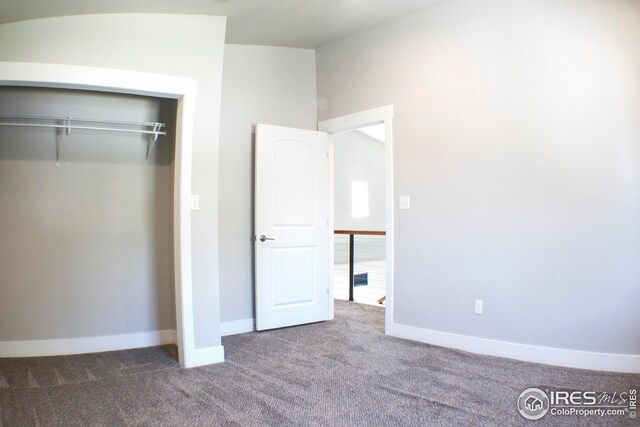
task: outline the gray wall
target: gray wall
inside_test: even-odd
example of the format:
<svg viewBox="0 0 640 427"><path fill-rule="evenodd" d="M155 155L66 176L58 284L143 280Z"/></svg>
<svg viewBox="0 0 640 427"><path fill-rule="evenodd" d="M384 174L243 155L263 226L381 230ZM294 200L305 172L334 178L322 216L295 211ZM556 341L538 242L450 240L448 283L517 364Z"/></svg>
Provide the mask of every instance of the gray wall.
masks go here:
<svg viewBox="0 0 640 427"><path fill-rule="evenodd" d="M0 279L0 341L11 341L83 337L175 329L173 250L173 168L175 101L128 96L69 91L23 88L0 88L0 114L53 115L135 121L160 121L168 123L168 135L159 139L150 157L146 160L147 138L141 135L76 130L62 137L62 154L60 168L56 167L56 131L52 129L0 127Z"/></svg>
<svg viewBox="0 0 640 427"><path fill-rule="evenodd" d="M561 348L640 355L640 331L637 327L640 302L640 24L640 2L629 0L487 0L449 0L317 50L320 120L388 104L394 105L395 195L411 195L411 211L396 211L394 320L398 323L459 334ZM473 298L485 299L485 315L473 315Z"/></svg>
<svg viewBox="0 0 640 427"><path fill-rule="evenodd" d="M335 229L352 230L385 230L386 225L385 221L385 148L384 144L358 131L351 131L332 136L334 147L334 219ZM351 183L354 181L367 182L369 195L369 217L352 218L352 188Z"/></svg>
<svg viewBox="0 0 640 427"><path fill-rule="evenodd" d="M255 123L260 123L316 130L316 97L315 54L313 50L243 45L226 45L225 50L222 101L220 152L220 269L222 322L253 318L253 218L253 170L254 146L252 134Z"/></svg>
<svg viewBox="0 0 640 427"><path fill-rule="evenodd" d="M131 70L193 78L198 80L198 94L196 98L192 182L193 193L201 195L201 210L192 214L192 251L195 340L197 348L220 345L220 332L218 240L218 159L220 103L223 55L226 20L222 17L181 15L143 14L115 14L111 15L90 15L33 20L0 25L0 61L59 63Z"/></svg>

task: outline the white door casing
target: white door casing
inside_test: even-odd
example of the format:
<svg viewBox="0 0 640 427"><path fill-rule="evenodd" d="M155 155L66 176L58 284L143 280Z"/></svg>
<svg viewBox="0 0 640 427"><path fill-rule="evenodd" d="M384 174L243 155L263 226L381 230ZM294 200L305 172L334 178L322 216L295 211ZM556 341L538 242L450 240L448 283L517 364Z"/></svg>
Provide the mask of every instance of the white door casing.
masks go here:
<svg viewBox="0 0 640 427"><path fill-rule="evenodd" d="M391 334L393 322L394 282L394 199L393 138L392 125L394 113L392 104L380 107L322 121L318 123L318 129L328 133L329 136L376 124L385 123L385 169L386 193L385 197L386 213L386 288L385 315L385 333ZM330 277L331 298L333 298L333 273ZM332 183L330 200L333 204L333 185ZM334 256L332 252L330 262L334 263ZM332 304L330 316L334 316ZM333 223L333 207L332 209L331 223ZM330 152L334 148L331 143Z"/></svg>
<svg viewBox="0 0 640 427"><path fill-rule="evenodd" d="M330 267L330 200L329 139L327 133L260 124L256 129L255 202L256 330L271 329L328 320L330 313L329 277Z"/></svg>
<svg viewBox="0 0 640 427"><path fill-rule="evenodd" d="M133 71L58 64L0 62L0 86L19 86L98 91L177 99L174 184L174 251L175 273L175 301L178 355L180 364L186 368L224 361L223 346L200 349L195 347L195 331L193 305L191 239L191 196L192 150L195 114L194 109L198 81L192 79ZM9 354L13 357L42 356L122 349L137 345L125 340L115 340L113 345L107 336L98 346L84 343L78 345L75 340L51 340L35 341L26 345L20 344L26 342L10 342L0 349L0 354ZM146 343L150 340L157 344L157 338L148 338L141 341Z"/></svg>

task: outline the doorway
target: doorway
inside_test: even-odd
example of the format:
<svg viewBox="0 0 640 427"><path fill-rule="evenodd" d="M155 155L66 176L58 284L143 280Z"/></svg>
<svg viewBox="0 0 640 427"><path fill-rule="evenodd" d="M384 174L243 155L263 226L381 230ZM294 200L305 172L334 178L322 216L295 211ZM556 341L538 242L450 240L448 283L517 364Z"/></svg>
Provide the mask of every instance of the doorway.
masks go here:
<svg viewBox="0 0 640 427"><path fill-rule="evenodd" d="M332 138L334 155L334 298L365 304L384 306L386 297L386 253L385 242L386 238L385 203L385 124L381 123L336 134Z"/></svg>
<svg viewBox="0 0 640 427"><path fill-rule="evenodd" d="M335 225L334 164L335 144L331 139L351 131L380 125L382 144L384 172L378 171L384 182L380 208L384 213L384 219L376 228L384 224L383 230L358 230L358 234L381 235L385 237L381 251L385 274L379 300L384 296L385 312L385 332L391 331L393 307L393 166L392 127L393 107L387 106L321 122L318 131L314 131L261 124L256 126L255 189L255 232L253 237L255 248L255 291L256 329L260 331L323 321L333 319L335 315L334 298ZM364 199L364 186L361 182L354 185L357 200ZM356 217L364 212L366 203L355 202ZM341 230L352 236L354 230ZM355 285L355 271L350 276Z"/></svg>
<svg viewBox="0 0 640 427"><path fill-rule="evenodd" d="M333 230L330 259L330 299L345 299L363 303L385 306L385 330L388 331L393 319L393 149L392 132L393 106L386 106L324 121L319 123L319 130L330 134L332 204L330 208L332 213L331 221ZM333 303L331 309L333 318Z"/></svg>

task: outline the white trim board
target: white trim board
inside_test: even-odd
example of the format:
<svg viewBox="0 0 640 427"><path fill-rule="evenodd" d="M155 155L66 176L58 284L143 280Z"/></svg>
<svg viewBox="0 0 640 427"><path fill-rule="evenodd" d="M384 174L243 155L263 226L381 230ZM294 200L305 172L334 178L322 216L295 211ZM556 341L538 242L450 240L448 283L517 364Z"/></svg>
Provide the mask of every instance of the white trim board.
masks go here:
<svg viewBox="0 0 640 427"><path fill-rule="evenodd" d="M20 341L0 341L0 357L32 357L79 354L121 350L162 345L176 344L176 330L162 330L156 331L117 335L63 339Z"/></svg>
<svg viewBox="0 0 640 427"><path fill-rule="evenodd" d="M1 84L7 86L23 86L86 90L156 96L174 99L178 99L186 95L195 97L197 90L197 81L193 79L142 72L71 65L38 63L0 62L2 74Z"/></svg>
<svg viewBox="0 0 640 427"><path fill-rule="evenodd" d="M385 182L386 192L385 196L386 220L386 273L385 332L389 334L393 319L394 256L394 187L393 136L392 125L394 112L392 104L318 122L318 130L333 134L341 133L372 125L384 123L385 127ZM333 189L334 185L333 178L334 171L333 167L334 157L333 142L329 146L330 168L330 187L331 191L330 202L330 228L332 231L334 226ZM333 264L334 260L334 235L331 233L330 246L330 301L334 299ZM330 304L330 318L334 319L334 305Z"/></svg>
<svg viewBox="0 0 640 427"><path fill-rule="evenodd" d="M221 361L218 353L212 352L206 353L200 351L196 357L192 285L191 230L191 199L192 151L194 124L194 106L197 87L197 81L193 79L139 72L69 65L13 62L0 62L0 86L46 87L132 94L176 99L178 103L176 121L176 130L174 170L174 247L176 312L178 357L181 366L190 367L189 360L200 362L207 354L211 356L210 364Z"/></svg>
<svg viewBox="0 0 640 427"><path fill-rule="evenodd" d="M524 361L565 367L615 372L634 373L640 373L640 355L634 355L601 353L537 346L475 337L444 332L393 323L388 334L393 336L444 347L453 348L479 354L502 357Z"/></svg>
<svg viewBox="0 0 640 427"><path fill-rule="evenodd" d="M227 321L221 322L221 336L227 336L245 333L251 332L255 331L255 318L249 318L247 319L243 319L231 321Z"/></svg>
<svg viewBox="0 0 640 427"><path fill-rule="evenodd" d="M318 123L318 130L330 133L338 133L345 132L367 126L383 123L388 119L393 119L393 106L391 105L381 107L375 108L322 121Z"/></svg>
<svg viewBox="0 0 640 427"><path fill-rule="evenodd" d="M196 367L208 365L215 363L219 363L224 361L224 347L221 345L217 346L201 348L197 348L188 355L188 358L185 363L189 367Z"/></svg>

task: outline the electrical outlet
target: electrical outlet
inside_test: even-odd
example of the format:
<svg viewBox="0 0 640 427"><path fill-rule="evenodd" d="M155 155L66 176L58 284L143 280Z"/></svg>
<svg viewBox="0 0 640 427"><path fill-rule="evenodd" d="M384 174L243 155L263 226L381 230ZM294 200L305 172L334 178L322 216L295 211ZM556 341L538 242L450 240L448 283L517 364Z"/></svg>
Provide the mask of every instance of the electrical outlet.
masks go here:
<svg viewBox="0 0 640 427"><path fill-rule="evenodd" d="M474 313L477 315L482 315L483 313L483 300L479 299L476 299L475 302L474 309Z"/></svg>

